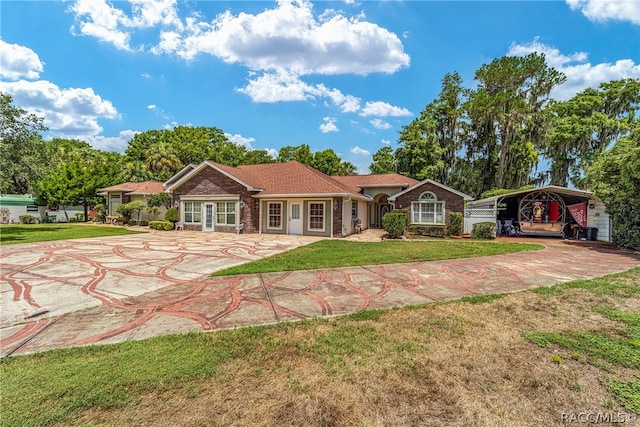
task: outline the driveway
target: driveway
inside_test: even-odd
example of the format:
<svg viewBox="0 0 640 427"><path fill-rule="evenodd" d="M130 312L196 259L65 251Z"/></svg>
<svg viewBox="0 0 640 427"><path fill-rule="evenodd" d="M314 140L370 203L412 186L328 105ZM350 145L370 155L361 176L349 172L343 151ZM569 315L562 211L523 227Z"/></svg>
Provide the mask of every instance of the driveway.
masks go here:
<svg viewBox="0 0 640 427"><path fill-rule="evenodd" d="M130 339L141 339L161 334L208 330L348 313L359 309L398 306L497 292L510 292L582 278L589 278L640 266L639 255L588 242L567 243L556 239L531 239L546 246L544 250L477 258L404 264L395 264L210 278L206 274L220 268L245 262L311 242L317 239L287 236L226 235L181 232L161 233L3 247L2 255L2 326L0 338L0 356L19 354L78 345L118 342Z"/></svg>

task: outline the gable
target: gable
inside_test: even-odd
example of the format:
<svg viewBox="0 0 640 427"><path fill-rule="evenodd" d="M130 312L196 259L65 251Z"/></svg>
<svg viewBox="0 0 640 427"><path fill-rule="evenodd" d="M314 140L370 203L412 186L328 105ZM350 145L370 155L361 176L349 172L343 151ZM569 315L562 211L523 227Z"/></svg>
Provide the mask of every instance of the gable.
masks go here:
<svg viewBox="0 0 640 427"><path fill-rule="evenodd" d="M184 183L174 190L174 194L179 195L201 195L224 194L239 194L247 191L245 186L221 172L211 167L206 167L194 172Z"/></svg>

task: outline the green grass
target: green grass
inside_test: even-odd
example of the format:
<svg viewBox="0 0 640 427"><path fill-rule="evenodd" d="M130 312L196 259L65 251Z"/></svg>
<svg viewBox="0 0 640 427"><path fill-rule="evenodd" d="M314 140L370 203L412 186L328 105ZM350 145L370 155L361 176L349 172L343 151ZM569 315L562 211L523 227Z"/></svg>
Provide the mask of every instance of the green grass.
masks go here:
<svg viewBox="0 0 640 427"><path fill-rule="evenodd" d="M5 224L0 226L0 245L60 240L121 235L140 233L139 231L132 231L122 227L80 225L76 224L31 224L23 225Z"/></svg>
<svg viewBox="0 0 640 427"><path fill-rule="evenodd" d="M426 369L420 358L445 339L459 341L460 346L475 345L474 324L483 322L484 314L479 310L475 319L460 315L450 316L436 315L428 311L429 306L422 305L396 309L366 310L333 319L315 318L297 322L223 330L212 333L196 333L162 336L140 341L130 341L117 344L73 348L0 359L0 383L2 410L0 426L74 425L82 415L93 412L113 412L113 418L107 418L98 424L113 425L118 423L118 413L134 411L143 399L153 396L171 407L171 396L184 396L197 399L210 378L214 380L222 388L240 374L237 367L247 363L250 368L242 379L252 388L255 381L282 381L302 396L309 392L309 383L290 365L301 366L306 361L317 361L326 374L326 381L343 381L350 384L362 377L361 369L403 374L403 382ZM603 358L614 366L640 368L640 350L630 339L599 333L565 333L531 332L525 335L532 341L544 347L558 345L572 349L573 354L587 354L587 360ZM637 413L640 378L630 380L626 378L604 378L601 383L628 409ZM595 280L601 291L609 281L614 290L624 281L638 282L639 268ZM636 313L610 309L593 309L606 317L621 322L629 328L635 328L639 321ZM409 324L393 319L393 315L403 311L417 313ZM555 295L541 294L552 303L558 299ZM557 355L558 365L572 357ZM468 304L462 301L453 301L463 310ZM490 306L496 302L488 299L471 302L483 302ZM444 364L436 369L446 369Z"/></svg>
<svg viewBox="0 0 640 427"><path fill-rule="evenodd" d="M393 241L389 240L378 242L357 242L342 240L323 240L279 254L249 263L215 272L213 276L301 270L396 263L420 262L438 260L484 256L542 249L542 245L531 244L486 242L455 240L440 240L422 241Z"/></svg>
<svg viewBox="0 0 640 427"><path fill-rule="evenodd" d="M580 333L575 331L566 331L561 333L540 331L525 333L525 337L540 346L547 348L556 345L570 350L574 359L583 360L611 374L616 374L614 367L620 366L632 369L640 369L640 313L595 306L592 310L611 320L623 323L627 329L618 335L599 332ZM531 291L550 297L562 294L570 289L584 289L596 295L604 295L619 298L639 298L640 288L637 281L637 274L640 273L640 268L635 268L625 272L588 280L578 280L546 288L536 288ZM601 382L626 409L640 413L640 375L630 381L617 379L614 377L600 378Z"/></svg>

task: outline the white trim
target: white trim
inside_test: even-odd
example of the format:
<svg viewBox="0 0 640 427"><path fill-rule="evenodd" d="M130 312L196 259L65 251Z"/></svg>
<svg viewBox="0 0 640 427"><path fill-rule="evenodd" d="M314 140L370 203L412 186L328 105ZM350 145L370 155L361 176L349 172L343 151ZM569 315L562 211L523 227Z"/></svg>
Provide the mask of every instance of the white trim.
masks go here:
<svg viewBox="0 0 640 427"><path fill-rule="evenodd" d="M359 194L345 193L290 193L288 194L263 194L253 195L251 196L257 199L286 199L295 198L307 200L311 200L321 198L325 199L329 197L331 198L336 197L350 198L354 198L365 201L372 201L373 199L369 196Z"/></svg>
<svg viewBox="0 0 640 427"><path fill-rule="evenodd" d="M326 200L324 201L308 201L307 224L307 231L311 233L311 232L316 233L322 233L326 232L326 228L327 202ZM323 209L322 222L322 228L311 228L311 210L312 212L311 204L315 204L322 205ZM333 211L332 200L329 204L332 213Z"/></svg>
<svg viewBox="0 0 640 427"><path fill-rule="evenodd" d="M437 199L433 200L429 199L430 200L420 200L411 202L411 224L422 225L446 225L446 208L445 201L438 201ZM414 205L423 205L435 205L436 207L441 204L441 211L443 223L435 222L414 222ZM436 210L434 207L434 220L437 220L438 215Z"/></svg>
<svg viewBox="0 0 640 427"><path fill-rule="evenodd" d="M179 196L179 200L181 201L236 201L240 200L240 196L237 194L223 194L221 195L217 194L215 195L183 195Z"/></svg>
<svg viewBox="0 0 640 427"><path fill-rule="evenodd" d="M425 184L429 183L445 190L453 193L459 196L463 197L464 200L469 201L473 200L473 197L470 196L445 185L437 182L430 179L426 179L400 192L388 197L388 201L395 201L396 198L413 190L420 187Z"/></svg>
<svg viewBox="0 0 640 427"><path fill-rule="evenodd" d="M226 227L233 226L239 226L238 220L239 212L239 203L235 200L227 200L225 201L214 201L215 213L214 218L214 222L215 226L228 226ZM218 209L217 203L225 203L225 209L224 213L225 217L225 222L228 214L230 214L226 210L228 204L232 204L234 206L234 210L233 214L235 217L234 223L218 223L218 215L222 213Z"/></svg>
<svg viewBox="0 0 640 427"><path fill-rule="evenodd" d="M181 201L180 206L181 210L181 214L180 216L183 223L191 225L194 224L204 224L203 218L204 212L204 202L197 200L184 200L186 201ZM200 214L201 216L200 221L187 221L185 216L186 214L186 203L198 203L200 206ZM194 220L195 220L195 215L197 211L195 209L190 212Z"/></svg>
<svg viewBox="0 0 640 427"><path fill-rule="evenodd" d="M284 203L283 201L267 201L266 204L266 228L269 230L280 230L280 231L284 230ZM280 206L280 227L272 227L269 225L270 217L270 205L272 205L273 204L279 204Z"/></svg>

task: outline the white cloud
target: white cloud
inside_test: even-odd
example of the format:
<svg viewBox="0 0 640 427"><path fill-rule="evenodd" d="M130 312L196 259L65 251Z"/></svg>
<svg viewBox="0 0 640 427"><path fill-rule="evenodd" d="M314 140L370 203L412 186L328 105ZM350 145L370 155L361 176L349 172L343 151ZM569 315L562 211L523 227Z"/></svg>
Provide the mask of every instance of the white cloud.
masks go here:
<svg viewBox="0 0 640 427"><path fill-rule="evenodd" d="M142 47L135 48L130 45L131 37L134 30L151 28L160 25L164 27L174 27L180 30L184 27L178 17L176 0L130 0L131 16L127 15L124 11L115 7L106 0L76 0L69 8L70 12L74 14L76 24L71 29L72 33L94 37L103 42L110 43L118 49L127 51L138 50Z"/></svg>
<svg viewBox="0 0 640 427"><path fill-rule="evenodd" d="M146 108L150 110L154 110L158 107L154 104L151 104L146 107Z"/></svg>
<svg viewBox="0 0 640 427"><path fill-rule="evenodd" d="M592 21L599 22L603 22L611 20L616 21L628 21L636 25L640 25L640 3L636 0L566 0L566 3L574 10L578 9L582 11L583 15Z"/></svg>
<svg viewBox="0 0 640 427"><path fill-rule="evenodd" d="M44 68L44 64L40 61L39 57L34 51L27 47L16 44L11 44L0 39L0 77L12 80L17 80L23 78L30 79L37 79Z"/></svg>
<svg viewBox="0 0 640 427"><path fill-rule="evenodd" d="M391 143L392 142L386 139L381 139L381 142L385 145L390 145Z"/></svg>
<svg viewBox="0 0 640 427"><path fill-rule="evenodd" d="M405 116L410 116L413 114L405 108L394 106L385 102L380 101L376 101L372 102L370 101L365 104L365 107L361 110L360 115L364 117L371 116L383 117L392 116L396 117Z"/></svg>
<svg viewBox="0 0 640 427"><path fill-rule="evenodd" d="M17 82L0 82L0 91L11 94L15 104L31 112L44 117L44 123L53 133L75 136L87 134L95 135L102 131L102 127L98 123L98 118L106 118L113 119L118 117L117 111L111 102L103 99L90 88L72 88L62 89L50 82L41 80L32 82L21 80Z"/></svg>
<svg viewBox="0 0 640 427"><path fill-rule="evenodd" d="M242 146L249 150L253 150L251 143L255 142L255 138L251 137L245 137L239 134L235 134L225 133L225 137L230 141L236 144L237 145Z"/></svg>
<svg viewBox="0 0 640 427"><path fill-rule="evenodd" d="M139 132L131 130L124 130L119 133L118 136L112 137L108 137L96 135L92 136L86 136L82 139L95 148L105 151L113 151L122 153L127 147L130 140Z"/></svg>
<svg viewBox="0 0 640 427"><path fill-rule="evenodd" d="M155 53L174 54L186 60L192 60L202 53L214 56L228 63L240 63L253 70L279 70L284 69L301 74L336 74L351 73L364 75L374 72L392 73L409 65L410 59L403 49L402 43L395 34L375 24L363 21L361 16L348 17L334 10L314 17L312 2L300 0L278 0L275 7L256 14L240 13L234 16L229 10L219 15L210 23L188 18L183 29L162 31L158 45L151 50Z"/></svg>
<svg viewBox="0 0 640 427"><path fill-rule="evenodd" d="M285 69L300 74L337 74L350 73L364 75L375 72L392 73L409 65L410 61L399 38L393 33L373 23L365 21L362 14L350 17L331 9L314 16L312 2L303 0L277 0L274 7L256 14L223 12L207 23L199 14L193 14L182 21L178 19L177 0L130 0L131 15L104 0L77 0L69 9L74 15L75 23L72 32L93 37L127 51L139 50L145 46L132 46L131 40L136 30L155 27L160 31L157 44L148 50L154 53L175 55L185 60L192 60L202 54L209 54L229 63L238 63L254 70L272 71Z"/></svg>
<svg viewBox="0 0 640 427"><path fill-rule="evenodd" d="M247 86L236 90L247 95L255 102L260 102L271 103L287 101L302 101L315 98L323 94L323 89L309 85L300 80L297 74L280 70L279 72L265 73L255 78L249 79Z"/></svg>
<svg viewBox="0 0 640 427"><path fill-rule="evenodd" d="M588 54L584 52L578 52L567 55L562 53L556 48L543 44L536 38L532 43L520 45L512 44L507 55L523 56L533 52L544 54L548 64L566 75L567 79L565 83L553 89L550 96L558 100L567 100L588 87L597 88L601 83L615 80L629 78L640 78L640 64L635 63L632 59L622 59L612 63L591 64L588 60Z"/></svg>
<svg viewBox="0 0 640 427"><path fill-rule="evenodd" d="M278 154L278 150L270 148L267 148L266 150L270 156L271 155L273 158L277 158Z"/></svg>
<svg viewBox="0 0 640 427"><path fill-rule="evenodd" d="M339 131L338 127L334 124L337 120L336 118L328 117L324 117L323 119L324 123L319 126L319 128L322 133L337 132Z"/></svg>
<svg viewBox="0 0 640 427"><path fill-rule="evenodd" d="M371 125L377 129L385 130L389 129L393 126L387 122L383 120L377 118L370 121Z"/></svg>
<svg viewBox="0 0 640 427"><path fill-rule="evenodd" d="M371 154L368 150L360 148L359 146L356 146L350 149L350 151L351 153L364 156L370 156Z"/></svg>

